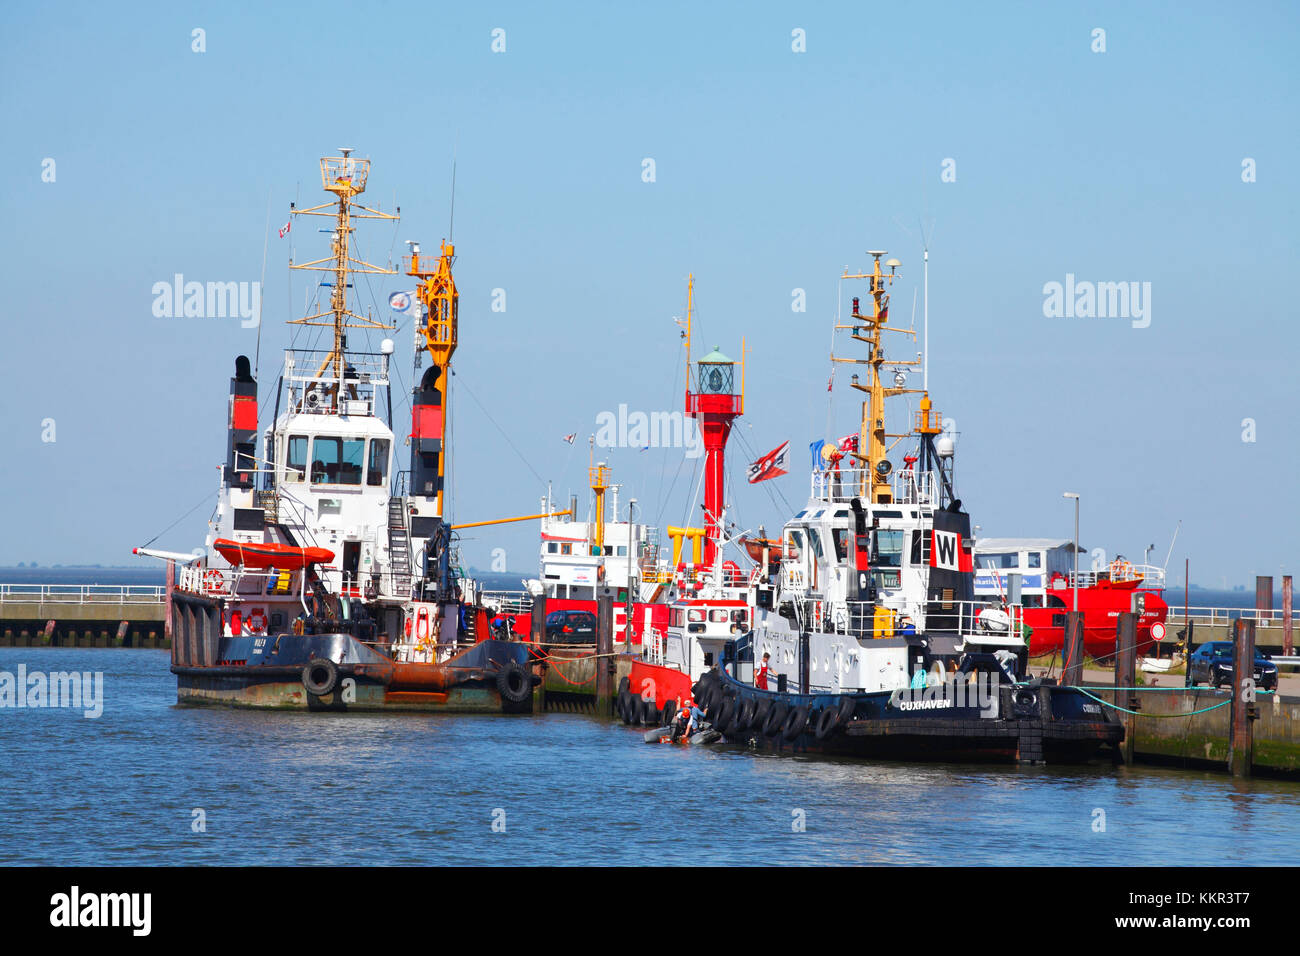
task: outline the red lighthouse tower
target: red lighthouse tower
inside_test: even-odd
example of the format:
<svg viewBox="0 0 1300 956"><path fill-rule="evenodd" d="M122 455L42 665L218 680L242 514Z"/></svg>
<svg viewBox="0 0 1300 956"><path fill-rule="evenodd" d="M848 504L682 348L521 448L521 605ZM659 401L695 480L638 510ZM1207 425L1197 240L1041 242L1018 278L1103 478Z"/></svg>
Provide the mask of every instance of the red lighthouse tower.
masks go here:
<svg viewBox="0 0 1300 956"><path fill-rule="evenodd" d="M706 454L704 499L705 523L703 562L707 566L712 566L716 558L718 543L722 536L721 517L724 504L725 448L734 420L743 414L743 362L740 388L737 392L735 377L735 363L716 348L691 367L689 354L691 313L693 305L693 276L688 289L687 346L688 385L685 397L685 409L687 416L698 421Z"/></svg>

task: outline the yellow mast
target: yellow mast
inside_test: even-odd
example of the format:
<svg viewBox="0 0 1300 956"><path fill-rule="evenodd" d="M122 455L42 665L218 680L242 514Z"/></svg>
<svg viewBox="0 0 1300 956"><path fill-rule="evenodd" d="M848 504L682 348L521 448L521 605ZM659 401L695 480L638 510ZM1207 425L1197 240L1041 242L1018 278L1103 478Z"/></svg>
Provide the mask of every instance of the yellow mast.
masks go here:
<svg viewBox="0 0 1300 956"><path fill-rule="evenodd" d="M610 469L603 463L594 464L594 449L589 449L589 483L595 498L595 528L591 540L598 554L605 554L603 549L605 516L604 495L609 486L608 482Z"/></svg>
<svg viewBox="0 0 1300 956"><path fill-rule="evenodd" d="M353 201L366 189L370 161L350 157L351 149L343 148L339 157L322 157L320 163L323 188L337 197L335 201L300 210L291 207L292 215L334 216L335 228L331 237L331 255L299 265L290 261L290 268L333 274L330 307L324 310L287 323L333 327L332 349L316 373L321 377L333 365L333 382L327 390L334 408L338 408L339 387L343 380L345 343L343 329L351 327L389 330L394 327L350 311L347 304L347 290L352 274L396 274L396 270L382 268L350 256L350 242L354 219L398 220L400 215L386 214Z"/></svg>
<svg viewBox="0 0 1300 956"><path fill-rule="evenodd" d="M836 329L851 330L852 338L869 346L866 359L831 356L832 361L867 366L868 382L862 384L855 373L851 386L867 395L862 404L859 449L855 456L864 466L858 492L876 504L892 502L891 469L887 456L889 450L912 432L890 433L886 431L884 404L886 398L907 394L920 393L925 395L922 404L923 424L927 433L935 433L938 429L931 421L931 407L928 395L921 390L903 387L906 378L898 374L892 387L885 386L881 377L881 366L918 366L921 360L887 360L881 346L882 332L896 332L916 338L915 330L888 326L889 295L886 290L896 277L899 260L891 259L883 264L889 268L888 274L883 273L881 259L887 252L871 251L874 263L871 273L843 273L842 279L868 279L871 311L869 315L862 314L855 301L851 325L837 325ZM938 422L937 411L932 422Z"/></svg>
<svg viewBox="0 0 1300 956"><path fill-rule="evenodd" d="M452 273L455 247L444 240L440 245L440 254L435 263L422 262L418 244L412 244L412 253L406 258L407 274L422 280L416 291L424 310L425 322L423 330L426 348L443 384L443 400L441 406L441 435L446 436L450 363L458 342L458 294ZM437 515L443 515L443 483L440 479L436 496ZM438 456L438 478L444 479L446 453Z"/></svg>

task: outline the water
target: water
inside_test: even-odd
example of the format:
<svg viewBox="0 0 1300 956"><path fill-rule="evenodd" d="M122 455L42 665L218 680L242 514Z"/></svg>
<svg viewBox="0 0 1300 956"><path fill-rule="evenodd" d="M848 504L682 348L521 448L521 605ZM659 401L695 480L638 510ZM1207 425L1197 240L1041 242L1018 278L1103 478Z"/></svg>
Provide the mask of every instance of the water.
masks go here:
<svg viewBox="0 0 1300 956"><path fill-rule="evenodd" d="M0 709L0 864L863 864L1207 865L1296 864L1300 825L1300 784L1151 768L1028 768L927 765L763 756L734 751L645 745L633 728L578 715L467 717L293 714L177 706L166 651L88 649L2 649L0 670L102 670L105 708L99 720L68 709ZM195 808L204 810L207 832L192 832ZM1105 832L1092 831L1097 809L1105 812Z"/></svg>

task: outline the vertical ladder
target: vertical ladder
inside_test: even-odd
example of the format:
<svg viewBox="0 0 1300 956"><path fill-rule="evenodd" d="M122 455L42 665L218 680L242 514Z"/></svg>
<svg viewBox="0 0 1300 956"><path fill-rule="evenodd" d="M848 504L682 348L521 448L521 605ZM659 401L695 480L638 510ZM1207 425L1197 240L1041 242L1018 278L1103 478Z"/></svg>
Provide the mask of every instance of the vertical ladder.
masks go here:
<svg viewBox="0 0 1300 956"><path fill-rule="evenodd" d="M397 596L409 597L411 585L411 562L409 533L406 524L406 497L392 496L388 504L388 527L389 561L393 589Z"/></svg>

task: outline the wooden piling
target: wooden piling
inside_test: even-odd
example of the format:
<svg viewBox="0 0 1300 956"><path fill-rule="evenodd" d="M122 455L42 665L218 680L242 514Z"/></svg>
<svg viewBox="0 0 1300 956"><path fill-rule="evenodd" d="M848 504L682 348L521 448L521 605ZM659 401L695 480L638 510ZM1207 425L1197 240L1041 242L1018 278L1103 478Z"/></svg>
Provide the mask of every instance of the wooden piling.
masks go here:
<svg viewBox="0 0 1300 956"><path fill-rule="evenodd" d="M547 668L547 659L541 655L541 649L546 643L545 621L547 612L545 591L535 597L531 609L529 638L539 655L540 669L542 679L535 690L534 705L535 712L544 712L546 708L546 693L545 688Z"/></svg>
<svg viewBox="0 0 1300 956"><path fill-rule="evenodd" d="M613 716L614 712L613 676L614 672L613 647L613 592L606 586L600 586L597 592L597 633L595 669L596 701L596 713L602 716Z"/></svg>
<svg viewBox="0 0 1300 956"><path fill-rule="evenodd" d="M1066 615L1066 623L1064 649L1064 663L1061 676L1061 684L1068 686L1076 686L1082 683L1084 647L1083 642L1083 613L1070 611Z"/></svg>
<svg viewBox="0 0 1300 956"><path fill-rule="evenodd" d="M1253 745L1252 722L1257 717L1255 699L1254 665L1255 655L1255 621L1238 619L1234 624L1235 631L1231 696L1230 738L1229 743L1229 771L1235 776L1250 776L1253 757Z"/></svg>
<svg viewBox="0 0 1300 956"><path fill-rule="evenodd" d="M1116 653L1114 661L1114 687L1127 689L1113 691L1116 704L1128 710L1140 710L1140 699L1136 690L1136 615L1131 612L1120 612L1117 621ZM1126 766L1132 764L1134 744L1136 736L1136 715L1120 711L1120 717L1125 729L1125 735L1120 747L1120 754Z"/></svg>
<svg viewBox="0 0 1300 956"><path fill-rule="evenodd" d="M1292 617L1292 575L1284 575L1282 579L1283 645L1283 656L1291 656L1293 652Z"/></svg>

